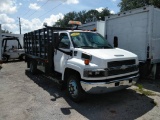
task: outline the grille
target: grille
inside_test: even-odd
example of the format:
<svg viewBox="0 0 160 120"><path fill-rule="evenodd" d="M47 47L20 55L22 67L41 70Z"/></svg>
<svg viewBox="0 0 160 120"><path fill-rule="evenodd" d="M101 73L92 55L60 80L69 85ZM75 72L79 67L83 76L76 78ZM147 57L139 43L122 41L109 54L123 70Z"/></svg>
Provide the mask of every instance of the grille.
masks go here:
<svg viewBox="0 0 160 120"><path fill-rule="evenodd" d="M131 60L117 61L108 62L108 68L121 66L124 65L134 65L136 63L135 59L131 59Z"/></svg>
<svg viewBox="0 0 160 120"><path fill-rule="evenodd" d="M116 75L128 73L136 71L138 71L138 66L131 66L133 67L129 67L125 69L119 69L121 68L117 69L114 69L108 70L108 76Z"/></svg>

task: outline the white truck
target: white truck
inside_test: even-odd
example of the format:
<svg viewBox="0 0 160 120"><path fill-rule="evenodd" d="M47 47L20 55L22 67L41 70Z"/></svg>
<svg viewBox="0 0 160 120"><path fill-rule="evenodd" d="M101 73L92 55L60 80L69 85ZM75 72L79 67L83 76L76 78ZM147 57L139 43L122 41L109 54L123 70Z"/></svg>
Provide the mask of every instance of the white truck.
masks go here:
<svg viewBox="0 0 160 120"><path fill-rule="evenodd" d="M22 44L23 46L23 35L15 34L2 33L1 30L1 24L0 26L0 62L6 62L10 59L19 59L24 60L25 55L23 54L25 53Z"/></svg>
<svg viewBox="0 0 160 120"><path fill-rule="evenodd" d="M9 34L9 36L3 35L2 36L2 41L0 41L2 45L1 47L2 61L5 62L6 62L10 59L17 59L24 60L25 56L24 52L25 53L23 48L22 47L18 37L13 36L13 34Z"/></svg>
<svg viewBox="0 0 160 120"><path fill-rule="evenodd" d="M160 9L153 6L146 6L144 7L128 11L114 15L105 17L105 35L110 43L115 47L118 47L132 52L138 55L138 56L140 63L140 73L143 77L149 74L149 73L152 69L154 78L157 71L158 73L158 69L156 69L157 63L160 63Z"/></svg>
<svg viewBox="0 0 160 120"><path fill-rule="evenodd" d="M97 94L102 93L111 92L127 88L135 84L139 77L139 73L138 66L139 63L137 55L125 50L117 48L113 48L106 39L96 32L86 31L80 30L76 30L65 28L51 27L47 27L42 29L37 30L24 34L24 44L26 56L26 60L28 68L30 68L30 72L34 74L37 72L37 69L44 72L49 76L55 81L62 84L67 90L68 95L73 101L78 102L82 100L85 96L85 93Z"/></svg>

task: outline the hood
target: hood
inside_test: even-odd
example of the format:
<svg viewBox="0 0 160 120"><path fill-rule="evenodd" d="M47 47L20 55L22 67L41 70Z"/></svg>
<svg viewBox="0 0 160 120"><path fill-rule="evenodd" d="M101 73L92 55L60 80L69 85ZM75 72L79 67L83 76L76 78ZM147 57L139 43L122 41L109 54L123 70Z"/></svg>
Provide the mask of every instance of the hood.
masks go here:
<svg viewBox="0 0 160 120"><path fill-rule="evenodd" d="M86 53L98 58L103 59L109 59L120 58L124 58L129 57L134 58L138 56L136 55L135 54L125 50L118 48L114 48L112 49L81 49L77 50L83 52L81 53Z"/></svg>

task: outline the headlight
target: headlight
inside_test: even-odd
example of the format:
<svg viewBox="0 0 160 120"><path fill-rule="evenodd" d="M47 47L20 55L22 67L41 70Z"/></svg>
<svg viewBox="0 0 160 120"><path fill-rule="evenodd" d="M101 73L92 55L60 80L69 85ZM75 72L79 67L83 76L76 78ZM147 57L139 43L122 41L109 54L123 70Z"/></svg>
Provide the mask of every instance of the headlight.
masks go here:
<svg viewBox="0 0 160 120"><path fill-rule="evenodd" d="M103 69L85 69L84 72L84 77L103 77L108 76L108 74L107 70Z"/></svg>

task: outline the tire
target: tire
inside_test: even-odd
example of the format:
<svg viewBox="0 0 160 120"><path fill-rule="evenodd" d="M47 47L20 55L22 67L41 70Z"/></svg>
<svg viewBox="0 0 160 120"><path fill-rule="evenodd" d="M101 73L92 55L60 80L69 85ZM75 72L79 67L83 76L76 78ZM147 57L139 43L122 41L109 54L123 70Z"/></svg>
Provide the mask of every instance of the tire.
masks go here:
<svg viewBox="0 0 160 120"><path fill-rule="evenodd" d="M139 68L140 78L144 79L148 77L149 76L151 72L151 68L152 68L150 64L151 63L141 63L139 66Z"/></svg>
<svg viewBox="0 0 160 120"><path fill-rule="evenodd" d="M37 70L37 63L35 61L31 61L30 64L30 71L32 74L36 74Z"/></svg>
<svg viewBox="0 0 160 120"><path fill-rule="evenodd" d="M19 59L21 60L25 60L25 55L24 54L20 56Z"/></svg>
<svg viewBox="0 0 160 120"><path fill-rule="evenodd" d="M2 58L3 62L8 62L8 58L5 56Z"/></svg>
<svg viewBox="0 0 160 120"><path fill-rule="evenodd" d="M2 61L4 62L8 62L9 56L5 55L2 57Z"/></svg>
<svg viewBox="0 0 160 120"><path fill-rule="evenodd" d="M76 103L83 101L85 97L85 93L80 84L80 78L78 74L74 75L72 75L68 77L67 84L67 92L69 96L71 99L72 100L75 102L78 102Z"/></svg>

